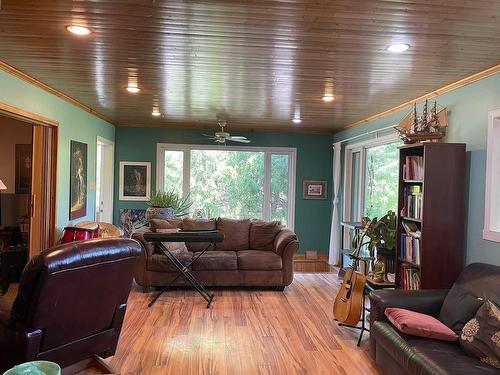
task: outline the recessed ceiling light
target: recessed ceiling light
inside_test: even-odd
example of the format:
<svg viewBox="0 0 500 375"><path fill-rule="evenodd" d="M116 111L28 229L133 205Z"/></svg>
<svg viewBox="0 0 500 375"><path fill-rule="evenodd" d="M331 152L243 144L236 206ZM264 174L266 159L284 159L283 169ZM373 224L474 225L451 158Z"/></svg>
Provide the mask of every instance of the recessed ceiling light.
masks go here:
<svg viewBox="0 0 500 375"><path fill-rule="evenodd" d="M400 43L396 44L392 44L390 45L386 48L389 52L396 53L400 53L405 51L409 49L410 47L410 45L405 43Z"/></svg>
<svg viewBox="0 0 500 375"><path fill-rule="evenodd" d="M161 112L159 110L155 109L152 111L152 115L156 117L160 116L161 114Z"/></svg>
<svg viewBox="0 0 500 375"><path fill-rule="evenodd" d="M83 36L89 35L91 32L91 30L87 27L79 25L69 25L66 27L67 31L68 31L76 35Z"/></svg>
<svg viewBox="0 0 500 375"><path fill-rule="evenodd" d="M134 94L139 92L141 90L138 86L134 85L130 85L130 83L126 88L127 91Z"/></svg>
<svg viewBox="0 0 500 375"><path fill-rule="evenodd" d="M322 98L322 100L326 102L330 102L334 100L335 100L335 96L331 94L325 94Z"/></svg>
<svg viewBox="0 0 500 375"><path fill-rule="evenodd" d="M302 120L299 118L293 118L293 123L298 124L300 124Z"/></svg>

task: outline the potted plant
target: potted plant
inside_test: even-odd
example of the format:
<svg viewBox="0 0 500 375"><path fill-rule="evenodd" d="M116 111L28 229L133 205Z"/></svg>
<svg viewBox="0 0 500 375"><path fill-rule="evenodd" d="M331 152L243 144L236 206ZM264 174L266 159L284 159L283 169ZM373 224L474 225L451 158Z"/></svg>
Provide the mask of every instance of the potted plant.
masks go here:
<svg viewBox="0 0 500 375"><path fill-rule="evenodd" d="M146 211L146 220L157 219L170 219L187 215L189 209L193 203L188 196L184 198L180 197L178 193L173 189L165 192L159 191L152 194L148 203L148 207Z"/></svg>
<svg viewBox="0 0 500 375"><path fill-rule="evenodd" d="M388 261L393 259L396 245L397 219L396 215L394 211L388 211L387 214L379 219L377 218L370 219L366 217L362 219L366 224L364 234L370 239L367 245L372 261L372 277L377 281L383 281L387 272L393 272L393 262ZM377 260L373 262L375 258L375 249L377 254Z"/></svg>

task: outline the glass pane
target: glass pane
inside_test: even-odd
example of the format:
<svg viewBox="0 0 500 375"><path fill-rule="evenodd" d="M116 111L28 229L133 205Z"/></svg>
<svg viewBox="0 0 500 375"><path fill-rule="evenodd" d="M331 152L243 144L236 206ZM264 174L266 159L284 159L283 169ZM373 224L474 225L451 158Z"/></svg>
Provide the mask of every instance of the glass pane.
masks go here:
<svg viewBox="0 0 500 375"><path fill-rule="evenodd" d="M359 196L360 182L360 151L356 152L353 152L352 157L352 162L351 193L351 202L350 221L360 221L361 219L359 214L360 208Z"/></svg>
<svg viewBox="0 0 500 375"><path fill-rule="evenodd" d="M182 195L183 191L183 158L184 154L183 151L165 151L164 176L164 183L163 187L164 191L168 191L174 189L178 194Z"/></svg>
<svg viewBox="0 0 500 375"><path fill-rule="evenodd" d="M270 207L270 219L280 221L285 225L287 225L288 213L288 203L289 181L289 155L272 154L271 157L271 184Z"/></svg>
<svg viewBox="0 0 500 375"><path fill-rule="evenodd" d="M205 217L225 217L238 219L249 218L263 219L264 157L264 152L211 150L191 150L191 165L190 196L194 203L192 207L193 211L201 209Z"/></svg>
<svg viewBox="0 0 500 375"><path fill-rule="evenodd" d="M365 215L371 218L375 217L379 218L387 213L388 210L396 211L397 207L398 187L398 177L399 155L398 148L399 142L383 145L367 149L366 158L365 198Z"/></svg>

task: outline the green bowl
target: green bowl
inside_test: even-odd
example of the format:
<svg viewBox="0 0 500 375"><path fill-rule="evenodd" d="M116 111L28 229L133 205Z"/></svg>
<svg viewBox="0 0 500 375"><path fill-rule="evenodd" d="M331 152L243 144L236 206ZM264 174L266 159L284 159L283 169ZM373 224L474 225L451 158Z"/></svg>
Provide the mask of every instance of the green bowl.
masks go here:
<svg viewBox="0 0 500 375"><path fill-rule="evenodd" d="M18 365L11 369L5 372L3 375L61 375L61 369L59 365L53 362L45 361L33 361Z"/></svg>

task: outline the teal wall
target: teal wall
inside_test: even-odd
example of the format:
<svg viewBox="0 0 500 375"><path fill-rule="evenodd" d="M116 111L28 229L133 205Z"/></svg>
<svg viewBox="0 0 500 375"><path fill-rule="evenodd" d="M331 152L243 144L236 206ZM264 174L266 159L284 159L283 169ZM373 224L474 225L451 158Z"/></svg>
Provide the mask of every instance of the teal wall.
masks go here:
<svg viewBox="0 0 500 375"><path fill-rule="evenodd" d="M500 264L500 243L489 241L481 239L484 221L485 187L486 165L486 154L488 115L488 111L500 109L500 73L489 77L442 95L437 98L439 104L448 107L450 125L445 141L448 142L467 143L467 183L466 188L467 198L465 203L466 207L466 263L481 262ZM334 141L340 141L344 139L395 124L410 110L407 109L359 127L349 129L334 135Z"/></svg>
<svg viewBox="0 0 500 375"><path fill-rule="evenodd" d="M282 134L259 132L246 133L238 132L252 140L251 146L282 147L293 147L297 149L295 224L295 230L301 242L300 252L311 249L324 253L328 252L331 215L332 155L332 136L324 135ZM152 189L156 189L156 143L194 144L214 144L206 139L201 135L207 131L172 129L150 128L138 128L118 127L116 131L115 190L115 223L119 223L119 208L146 208L146 202L120 201L118 191L119 161L152 161ZM328 200L302 200L302 180L328 180Z"/></svg>
<svg viewBox="0 0 500 375"><path fill-rule="evenodd" d="M0 71L0 102L28 111L59 122L57 192L57 215L56 222L59 230L69 224L69 198L70 140L76 140L87 144L88 160L88 189L87 216L76 221L94 220L95 190L96 139L98 135L111 140L115 140L115 130L114 126L63 100L6 72Z"/></svg>

